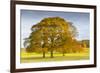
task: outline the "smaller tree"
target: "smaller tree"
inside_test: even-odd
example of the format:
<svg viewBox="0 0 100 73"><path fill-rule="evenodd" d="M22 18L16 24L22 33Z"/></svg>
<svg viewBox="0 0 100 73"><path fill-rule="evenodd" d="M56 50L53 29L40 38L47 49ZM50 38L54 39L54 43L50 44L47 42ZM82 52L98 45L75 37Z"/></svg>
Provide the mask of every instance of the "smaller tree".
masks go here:
<svg viewBox="0 0 100 73"><path fill-rule="evenodd" d="M82 52L83 51L83 47L81 46L80 42L75 39L74 39L72 43L72 49L73 53Z"/></svg>

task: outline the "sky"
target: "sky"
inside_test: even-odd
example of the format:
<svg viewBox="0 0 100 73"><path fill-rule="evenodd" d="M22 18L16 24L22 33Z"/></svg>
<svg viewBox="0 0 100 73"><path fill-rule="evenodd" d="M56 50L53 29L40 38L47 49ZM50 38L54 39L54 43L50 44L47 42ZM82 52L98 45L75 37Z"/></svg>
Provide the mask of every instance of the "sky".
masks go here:
<svg viewBox="0 0 100 73"><path fill-rule="evenodd" d="M77 38L76 36L77 40L81 40L90 39L90 27L89 29L90 25L90 17L89 19L90 15L91 14L84 12L86 13L80 12L64 12L58 11L60 12L56 11L58 12L54 11L46 11L32 10L21 10L20 14L21 12L21 18L20 16L21 20L21 47L23 48L24 47L23 44L25 38L29 37L29 36L32 31L31 32L31 27L39 22L44 18L51 17L60 17L66 20L67 21L72 22L75 27L76 27L78 31L78 35Z"/></svg>

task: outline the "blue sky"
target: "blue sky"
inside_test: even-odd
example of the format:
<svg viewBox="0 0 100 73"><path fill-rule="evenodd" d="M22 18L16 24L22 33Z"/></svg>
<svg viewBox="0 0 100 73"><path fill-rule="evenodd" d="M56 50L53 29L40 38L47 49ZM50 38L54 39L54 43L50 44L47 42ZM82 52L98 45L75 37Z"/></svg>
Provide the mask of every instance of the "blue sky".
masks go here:
<svg viewBox="0 0 100 73"><path fill-rule="evenodd" d="M77 40L90 39L90 30L89 25L90 27L90 21L89 23L90 19L90 14L89 13L77 12L63 12L49 11L44 11L30 10L21 10L21 47L25 47L23 46L24 38L26 38L30 35L31 31L32 24L33 25L34 25L39 22L44 18L51 17L59 17L63 18L68 21L73 23L73 25L77 28L78 32L79 35L75 38L79 39Z"/></svg>

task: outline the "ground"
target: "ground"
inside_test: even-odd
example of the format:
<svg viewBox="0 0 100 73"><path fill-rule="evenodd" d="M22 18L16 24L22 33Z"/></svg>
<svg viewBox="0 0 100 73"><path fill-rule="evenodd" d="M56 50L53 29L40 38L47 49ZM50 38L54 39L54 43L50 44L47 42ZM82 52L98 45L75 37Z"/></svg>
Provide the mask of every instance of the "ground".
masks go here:
<svg viewBox="0 0 100 73"><path fill-rule="evenodd" d="M89 48L84 49L87 50L85 52L77 53L66 53L65 56L61 56L63 55L60 53L54 53L54 58L50 58L50 54L48 53L46 53L46 58L42 58L42 53L36 53L32 52L34 53L28 53L24 51L26 50L21 50L21 63L25 63L38 62L43 62L56 61L62 61L75 60L84 60L89 59Z"/></svg>

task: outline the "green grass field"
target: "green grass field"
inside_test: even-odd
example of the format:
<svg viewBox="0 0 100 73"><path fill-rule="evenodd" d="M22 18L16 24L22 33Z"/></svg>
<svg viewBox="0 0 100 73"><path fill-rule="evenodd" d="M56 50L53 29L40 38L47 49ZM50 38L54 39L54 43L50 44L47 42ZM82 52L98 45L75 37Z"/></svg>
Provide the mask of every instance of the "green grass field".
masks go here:
<svg viewBox="0 0 100 73"><path fill-rule="evenodd" d="M46 58L42 58L42 53L28 53L23 50L21 50L21 63L25 63L38 62L43 62L56 61L65 61L69 60L67 61L72 60L84 60L89 59L89 49L87 48L85 52L77 53L66 53L65 56L61 56L63 55L60 53L54 53L54 58L50 58L50 54L48 53L46 53Z"/></svg>

